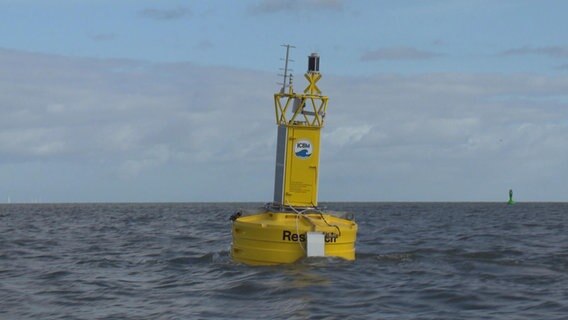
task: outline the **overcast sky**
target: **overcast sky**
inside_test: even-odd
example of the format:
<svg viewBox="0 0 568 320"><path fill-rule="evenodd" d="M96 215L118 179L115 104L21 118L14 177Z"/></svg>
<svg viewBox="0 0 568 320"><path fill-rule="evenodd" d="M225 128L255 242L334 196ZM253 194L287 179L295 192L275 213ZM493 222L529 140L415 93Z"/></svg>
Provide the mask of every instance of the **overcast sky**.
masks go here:
<svg viewBox="0 0 568 320"><path fill-rule="evenodd" d="M284 51L280 44L294 44L292 55L297 88L302 88L307 56L316 50L321 56L321 90L330 97L322 143L319 201L507 201L509 188L514 190L517 201L568 201L568 1L477 0L363 1L319 0L167 1L133 0L110 1L36 0L0 0L0 202L60 202L271 201L273 192L276 130L273 101Z"/></svg>

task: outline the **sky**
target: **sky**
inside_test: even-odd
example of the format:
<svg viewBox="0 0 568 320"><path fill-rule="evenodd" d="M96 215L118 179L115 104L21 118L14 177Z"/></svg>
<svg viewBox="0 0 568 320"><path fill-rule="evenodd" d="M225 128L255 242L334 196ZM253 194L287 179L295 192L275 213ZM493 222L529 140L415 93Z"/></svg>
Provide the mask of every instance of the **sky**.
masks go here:
<svg viewBox="0 0 568 320"><path fill-rule="evenodd" d="M239 1L61 0L0 0L0 202L270 202L273 194L276 135L273 95L277 90L285 43L294 45L291 55L297 89L301 87L309 53L317 52L321 55L319 88L330 98L322 140L319 186L319 201L507 201L509 188L514 190L516 201L568 201L568 42L567 1L465 0L376 1L372 0L243 0Z"/></svg>

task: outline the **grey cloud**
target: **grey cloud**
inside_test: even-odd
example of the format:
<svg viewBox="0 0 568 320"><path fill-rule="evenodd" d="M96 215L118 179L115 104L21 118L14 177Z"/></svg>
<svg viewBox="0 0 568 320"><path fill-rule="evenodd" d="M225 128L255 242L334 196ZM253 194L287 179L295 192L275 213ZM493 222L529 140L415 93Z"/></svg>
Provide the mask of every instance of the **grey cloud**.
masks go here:
<svg viewBox="0 0 568 320"><path fill-rule="evenodd" d="M440 39L435 39L437 40L432 41L432 45L437 46L447 46L448 44L448 42L444 40Z"/></svg>
<svg viewBox="0 0 568 320"><path fill-rule="evenodd" d="M181 6L171 9L165 9L147 8L140 11L139 14L142 17L158 20L172 20L179 19L191 16L191 12L189 8Z"/></svg>
<svg viewBox="0 0 568 320"><path fill-rule="evenodd" d="M209 155L222 162L234 149L234 154L242 154L242 150L236 151L238 142L217 149L210 147L219 139L227 141L222 132L231 128L239 132L240 114L225 116L223 106L250 105L249 98L255 96L255 90L240 93L242 85L253 79L249 73L215 68L202 69L190 64L175 64L155 65L125 61L66 58L39 54L24 54L8 51L0 51L0 64L5 71L0 77L1 91L0 148L3 162L16 158L28 157L32 159L43 156L80 158L88 153L92 159L113 159L120 161L133 160L139 155L144 159L145 150L154 148L160 150L174 150L177 157L192 161L210 160ZM261 81L260 87L271 81ZM215 92L225 92L216 96Z"/></svg>
<svg viewBox="0 0 568 320"><path fill-rule="evenodd" d="M249 7L249 12L255 14L267 14L283 12L296 12L307 11L326 10L339 11L343 10L343 0L263 0Z"/></svg>
<svg viewBox="0 0 568 320"><path fill-rule="evenodd" d="M537 47L525 46L523 47L510 49L502 52L501 55L507 56L522 55L542 55L551 57L556 58L568 58L568 47L555 46Z"/></svg>
<svg viewBox="0 0 568 320"><path fill-rule="evenodd" d="M336 154L322 161L330 166L329 173L322 172L321 185L342 185L351 179L365 185L375 179L380 180L377 192L385 200L391 200L403 191L412 189L412 198L395 198L400 200L456 197L474 195L473 200L482 198L491 199L492 185L506 189L507 183L523 185L532 197L544 199L548 196L540 191L538 183L531 181L528 176L566 191L559 178L554 178L555 171L564 171L568 156L562 148L568 147L564 139L568 139L567 105L568 77L554 77L523 75L424 74L412 76L383 75L356 80L347 78L333 81L328 92L330 96L329 118L324 137L324 144ZM320 191L332 195L332 199L346 195L332 188ZM433 183L436 190L445 189L439 194L428 194ZM462 195L444 186L462 188ZM366 191L353 189L350 198ZM353 167L353 163L369 163L366 165ZM467 186L455 181L468 181ZM343 176L340 172L350 172ZM329 176L332 172L333 184Z"/></svg>
<svg viewBox="0 0 568 320"><path fill-rule="evenodd" d="M189 63L151 64L135 61L74 58L0 50L0 162L0 173L6 182L26 175L36 162L43 164L30 185L22 184L21 193L32 192L35 186L52 185L54 180L71 172L65 180L80 189L86 186L118 201L145 200L144 195L179 201L269 200L273 181L275 134L272 93L277 90L274 74L220 67L201 67ZM465 200L492 200L494 192L506 191L513 184L520 185L535 199L564 199L568 191L565 183L568 142L568 76L469 74L449 73L412 75L380 75L369 77L335 77L324 74L319 86L330 98L322 149L320 190L321 200ZM126 198L117 198L116 192L138 192ZM542 184L554 189L549 195L543 193ZM49 200L49 190L40 189L43 199ZM250 188L240 188L245 179ZM354 186L345 190L336 185ZM221 187L215 181L225 181Z"/></svg>
<svg viewBox="0 0 568 320"><path fill-rule="evenodd" d="M118 36L114 33L99 33L101 34L96 34L89 36L92 40L97 41L109 41L113 40Z"/></svg>
<svg viewBox="0 0 568 320"><path fill-rule="evenodd" d="M207 40L203 40L196 44L195 47L195 48L201 50L207 50L211 49L215 47L213 43L211 41Z"/></svg>
<svg viewBox="0 0 568 320"><path fill-rule="evenodd" d="M415 48L407 47L390 47L386 48L381 48L363 53L360 58L361 61L389 60L420 60L431 59L439 56L442 54L426 51L420 50Z"/></svg>

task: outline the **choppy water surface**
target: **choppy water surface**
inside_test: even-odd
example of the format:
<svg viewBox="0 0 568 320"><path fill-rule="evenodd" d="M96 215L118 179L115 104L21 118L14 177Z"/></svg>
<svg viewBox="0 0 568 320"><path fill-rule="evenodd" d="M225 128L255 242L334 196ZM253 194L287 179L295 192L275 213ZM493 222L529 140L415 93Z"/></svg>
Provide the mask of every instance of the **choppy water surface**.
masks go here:
<svg viewBox="0 0 568 320"><path fill-rule="evenodd" d="M568 319L568 203L520 203L513 206L494 203L330 203L327 208L353 212L359 225L356 262L349 262L333 259L308 259L292 265L252 267L232 262L229 256L231 237L229 216L238 208L254 208L259 204L132 204L0 205L0 319L345 319Z"/></svg>

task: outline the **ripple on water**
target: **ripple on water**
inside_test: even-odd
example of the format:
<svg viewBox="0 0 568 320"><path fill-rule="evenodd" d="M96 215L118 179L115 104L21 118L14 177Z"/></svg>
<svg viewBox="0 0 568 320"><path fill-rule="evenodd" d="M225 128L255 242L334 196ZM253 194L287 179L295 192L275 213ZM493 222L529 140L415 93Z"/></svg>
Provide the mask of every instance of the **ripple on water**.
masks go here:
<svg viewBox="0 0 568 320"><path fill-rule="evenodd" d="M356 262L330 258L308 258L291 265L251 267L230 260L231 224L227 217L234 211L236 204L107 204L0 206L0 319L236 319L335 319L339 318L408 319L565 319L568 312L566 289L568 285L568 223L568 204L520 204L513 207L484 203L332 203L327 206L332 210L353 212L360 226Z"/></svg>

